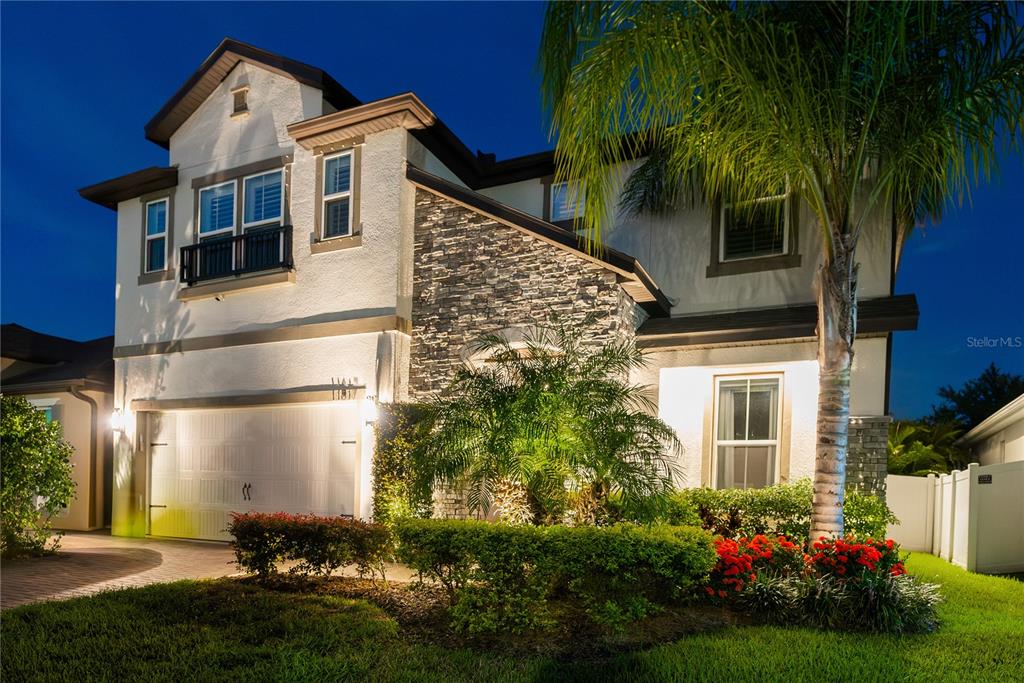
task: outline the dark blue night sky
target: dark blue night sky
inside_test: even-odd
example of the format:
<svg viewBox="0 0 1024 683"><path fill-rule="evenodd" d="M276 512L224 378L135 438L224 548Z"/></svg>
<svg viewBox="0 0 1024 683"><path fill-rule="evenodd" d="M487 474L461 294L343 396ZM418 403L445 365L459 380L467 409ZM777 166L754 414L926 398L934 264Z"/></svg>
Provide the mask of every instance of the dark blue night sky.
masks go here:
<svg viewBox="0 0 1024 683"><path fill-rule="evenodd" d="M541 3L318 4L301 7L264 3L224 4L3 4L0 14L2 73L0 176L0 318L46 332L82 340L110 334L113 328L115 214L78 198L79 187L151 165L166 165L166 152L143 138L143 126L225 35L323 68L364 101L413 89L472 148L497 153L499 159L549 148L539 97L535 61L543 11ZM898 418L926 413L938 386L973 378L992 360L1004 369L1024 374L1024 349L988 345L980 339L1024 336L1024 218L1021 204L1024 164L1020 156L1006 156L1001 179L976 189L970 205L950 210L942 224L915 236L906 251L896 291L916 293L922 310L919 331L896 335L891 408Z"/></svg>

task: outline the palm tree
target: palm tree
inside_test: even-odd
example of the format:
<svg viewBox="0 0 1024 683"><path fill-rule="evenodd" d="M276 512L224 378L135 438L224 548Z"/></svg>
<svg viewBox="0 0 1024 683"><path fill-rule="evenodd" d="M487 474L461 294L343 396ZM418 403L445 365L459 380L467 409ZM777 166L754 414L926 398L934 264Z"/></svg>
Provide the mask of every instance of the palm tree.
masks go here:
<svg viewBox="0 0 1024 683"><path fill-rule="evenodd" d="M797 193L810 206L821 234L822 250L816 281L819 389L812 536L842 534L851 366L857 319L857 246L863 231L876 225L868 217L892 212L899 241L924 220L938 220L946 203L997 168L996 151L1004 140L1016 150L1022 123L1024 45L1015 7L1001 2L951 3L888 2L750 3L738 2L651 3L627 1L576 4L553 2L548 5L539 55L545 101L557 137L556 179L576 182L582 225L595 245L613 204L611 169L631 158L648 157L633 179L629 204L648 209L670 206L697 192L742 206L786 188Z"/></svg>
<svg viewBox="0 0 1024 683"><path fill-rule="evenodd" d="M672 489L674 464L680 445L672 429L653 415L653 405L643 386L628 383L629 372L643 365L643 356L631 342L586 346L578 329L538 327L527 332L520 346L499 335L486 335L474 342L474 356L488 359L477 367L458 371L447 388L428 406L428 430L414 454L424 487L437 485L465 492L471 510L488 512L497 501L502 518L547 523L562 521L573 501L591 511L606 509L611 495L621 496L625 505L635 511L658 504ZM529 510L515 509L508 501L519 499Z"/></svg>

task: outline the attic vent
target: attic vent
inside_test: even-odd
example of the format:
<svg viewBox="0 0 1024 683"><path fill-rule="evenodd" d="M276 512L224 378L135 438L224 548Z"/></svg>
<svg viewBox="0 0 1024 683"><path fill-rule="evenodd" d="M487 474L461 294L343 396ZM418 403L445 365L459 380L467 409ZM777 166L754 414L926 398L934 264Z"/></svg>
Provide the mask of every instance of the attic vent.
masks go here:
<svg viewBox="0 0 1024 683"><path fill-rule="evenodd" d="M248 113L247 98L248 90L249 90L248 86L243 86L232 90L233 100L233 107L232 116L235 116Z"/></svg>

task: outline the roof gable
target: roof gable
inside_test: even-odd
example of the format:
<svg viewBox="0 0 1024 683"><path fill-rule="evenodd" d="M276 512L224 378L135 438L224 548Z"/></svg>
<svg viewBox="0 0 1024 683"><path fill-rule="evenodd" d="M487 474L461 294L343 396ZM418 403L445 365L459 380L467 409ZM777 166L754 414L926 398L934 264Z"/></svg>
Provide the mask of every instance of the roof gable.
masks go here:
<svg viewBox="0 0 1024 683"><path fill-rule="evenodd" d="M225 38L151 120L145 126L146 139L168 149L171 136L212 93L240 61L249 62L322 91L325 99L337 109L343 109L360 104L360 100L321 69L287 58L230 38Z"/></svg>
<svg viewBox="0 0 1024 683"><path fill-rule="evenodd" d="M672 305L636 258L607 246L588 244L585 237L525 213L491 198L455 184L419 169L411 164L406 165L406 178L420 188L445 197L463 206L511 227L539 238L548 243L607 268L620 276L620 287L652 317L668 315Z"/></svg>

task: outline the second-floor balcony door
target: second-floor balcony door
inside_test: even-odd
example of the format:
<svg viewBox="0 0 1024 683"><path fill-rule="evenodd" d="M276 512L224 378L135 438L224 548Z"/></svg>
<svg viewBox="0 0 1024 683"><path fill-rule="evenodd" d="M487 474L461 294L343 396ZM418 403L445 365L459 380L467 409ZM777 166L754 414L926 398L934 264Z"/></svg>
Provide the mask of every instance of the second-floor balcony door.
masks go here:
<svg viewBox="0 0 1024 683"><path fill-rule="evenodd" d="M200 190L199 233L199 242L202 248L194 252L196 269L199 279L212 279L233 274L235 257L233 239L236 221L235 212L236 180L223 183Z"/></svg>
<svg viewBox="0 0 1024 683"><path fill-rule="evenodd" d="M243 179L243 239L240 246L242 263L236 264L236 268L242 271L254 271L263 270L281 263L284 248L280 228L283 212L283 170L279 169L250 176Z"/></svg>

